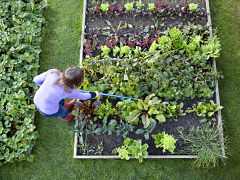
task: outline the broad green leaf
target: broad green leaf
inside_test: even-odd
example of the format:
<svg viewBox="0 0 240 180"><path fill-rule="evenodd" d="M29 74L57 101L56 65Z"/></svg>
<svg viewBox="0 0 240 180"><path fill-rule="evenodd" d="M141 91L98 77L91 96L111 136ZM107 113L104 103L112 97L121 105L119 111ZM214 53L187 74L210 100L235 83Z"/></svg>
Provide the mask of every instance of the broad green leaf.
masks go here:
<svg viewBox="0 0 240 180"><path fill-rule="evenodd" d="M162 114L158 114L157 116L156 114L156 119L160 121L161 122L165 122L166 120L165 116Z"/></svg>
<svg viewBox="0 0 240 180"><path fill-rule="evenodd" d="M150 119L149 119L148 115L144 116L146 115L142 115L142 122L144 126L144 128L147 128L148 127L150 123Z"/></svg>
<svg viewBox="0 0 240 180"><path fill-rule="evenodd" d="M145 130L141 129L138 129L136 132L136 134L144 134Z"/></svg>
<svg viewBox="0 0 240 180"><path fill-rule="evenodd" d="M126 121L131 123L132 122L138 118L138 117L141 113L140 114L139 110L135 110L131 112L127 118Z"/></svg>

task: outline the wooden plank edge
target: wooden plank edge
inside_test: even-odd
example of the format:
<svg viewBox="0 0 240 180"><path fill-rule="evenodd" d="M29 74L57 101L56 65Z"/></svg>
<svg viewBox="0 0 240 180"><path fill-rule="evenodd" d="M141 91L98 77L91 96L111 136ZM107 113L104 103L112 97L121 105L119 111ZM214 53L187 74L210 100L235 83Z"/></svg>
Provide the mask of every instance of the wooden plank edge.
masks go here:
<svg viewBox="0 0 240 180"><path fill-rule="evenodd" d="M226 157L225 153L224 142L223 130L222 125L222 121L221 110L219 110L218 113L218 127L220 139L222 148L222 153L224 159ZM210 11L209 0L205 0L206 4L207 16L209 27L209 31L211 37L213 35L211 19ZM216 100L217 106L220 106L220 100L219 89L218 82L217 78L215 78L216 90ZM215 72L217 71L216 62L214 58L213 60L213 64Z"/></svg>
<svg viewBox="0 0 240 180"><path fill-rule="evenodd" d="M85 27L86 14L87 0L84 0L83 11L82 27L81 38L80 53L80 68L82 68L83 51L83 46L84 42L83 44L84 41Z"/></svg>
<svg viewBox="0 0 240 180"><path fill-rule="evenodd" d="M146 158L143 159L195 159L198 157L195 155L150 155ZM120 159L120 157L116 155L97 155L99 156L93 155L78 155L73 158L78 159ZM131 156L130 158L135 159L133 158L136 158Z"/></svg>

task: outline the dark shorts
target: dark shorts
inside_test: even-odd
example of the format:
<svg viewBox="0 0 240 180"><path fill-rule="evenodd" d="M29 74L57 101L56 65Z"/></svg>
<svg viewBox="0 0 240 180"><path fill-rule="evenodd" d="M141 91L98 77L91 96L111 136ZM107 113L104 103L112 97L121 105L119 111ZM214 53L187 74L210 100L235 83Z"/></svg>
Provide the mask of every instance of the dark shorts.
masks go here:
<svg viewBox="0 0 240 180"><path fill-rule="evenodd" d="M58 112L57 112L54 114L48 114L41 112L41 110L35 105L36 108L40 113L42 115L45 117L50 118L60 117L61 119L65 119L68 115L69 113L65 107L64 106L64 99L62 99L59 103L59 108Z"/></svg>

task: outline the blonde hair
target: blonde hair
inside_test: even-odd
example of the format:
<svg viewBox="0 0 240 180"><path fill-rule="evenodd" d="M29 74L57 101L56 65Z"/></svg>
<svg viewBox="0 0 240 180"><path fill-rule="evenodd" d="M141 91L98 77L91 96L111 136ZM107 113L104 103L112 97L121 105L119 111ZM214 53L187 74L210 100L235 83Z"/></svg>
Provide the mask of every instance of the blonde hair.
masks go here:
<svg viewBox="0 0 240 180"><path fill-rule="evenodd" d="M58 70L57 69L53 69L52 72L56 73L60 78L53 84L58 85L64 85L64 91L70 93L70 90L68 89L73 89L81 86L84 80L84 70L78 67L69 67L62 73Z"/></svg>

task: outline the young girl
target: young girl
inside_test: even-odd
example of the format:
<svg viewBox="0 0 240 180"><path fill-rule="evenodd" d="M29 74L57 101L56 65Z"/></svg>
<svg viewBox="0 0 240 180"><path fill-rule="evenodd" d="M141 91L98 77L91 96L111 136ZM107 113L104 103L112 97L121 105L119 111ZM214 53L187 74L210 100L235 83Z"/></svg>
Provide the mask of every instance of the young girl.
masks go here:
<svg viewBox="0 0 240 180"><path fill-rule="evenodd" d="M69 67L62 73L56 69L51 69L35 77L33 80L36 84L40 86L36 93L34 97L34 103L37 110L44 116L49 118L54 117L59 117L64 121L68 122L74 118L73 114L68 112L74 104L76 99L85 100L89 99L94 98L100 94L97 91L88 93L81 93L74 88L76 88L81 86L83 82L84 78L84 71L78 67ZM64 103L64 98L75 98L69 102L71 103Z"/></svg>

